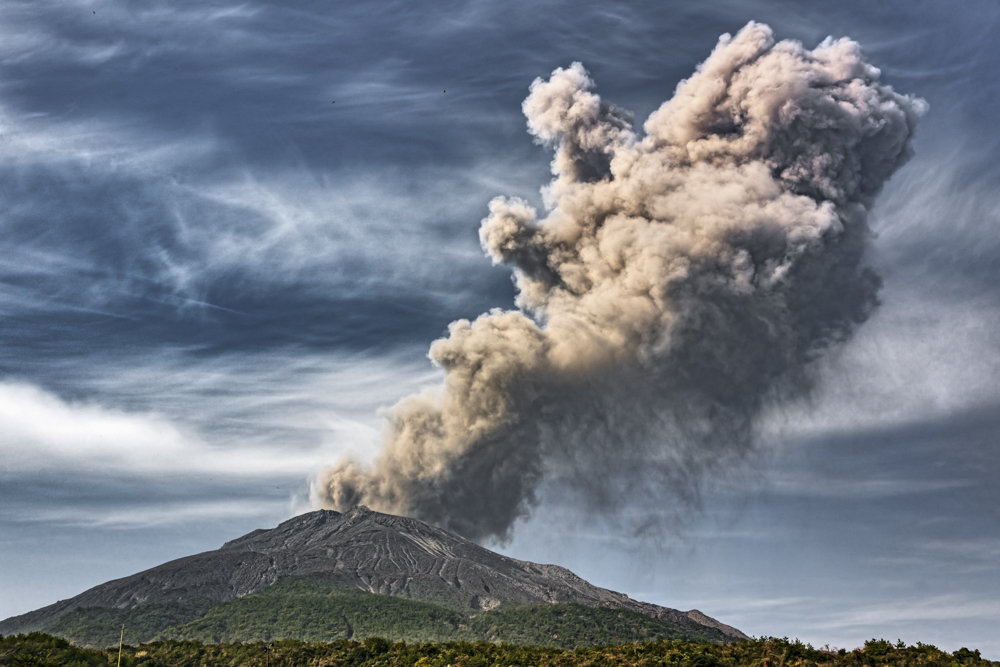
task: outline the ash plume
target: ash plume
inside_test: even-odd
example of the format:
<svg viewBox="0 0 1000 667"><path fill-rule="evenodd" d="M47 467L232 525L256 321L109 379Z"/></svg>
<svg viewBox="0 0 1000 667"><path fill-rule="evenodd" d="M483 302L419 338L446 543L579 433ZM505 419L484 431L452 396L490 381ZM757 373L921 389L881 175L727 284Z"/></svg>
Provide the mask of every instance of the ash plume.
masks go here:
<svg viewBox="0 0 1000 667"><path fill-rule="evenodd" d="M751 22L734 37L723 35L712 54L636 132L629 114L601 100L580 62L533 82L523 108L531 135L555 151L552 182L543 189L544 216L518 198L494 198L480 230L482 245L495 262L513 266L518 311L496 311L450 324L448 337L434 342L428 356L447 373L441 388L403 399L391 409L383 449L369 468L347 458L320 475L313 492L320 505L344 510L357 504L433 522L475 540L507 540L514 524L538 503L540 482L554 476L577 490L586 510L615 514L636 500L666 505L695 501L705 480L740 463L755 449L754 426L763 406L809 393L812 359L849 337L875 308L881 279L862 262L871 236L865 216L885 181L912 156L911 138L927 104L879 83L879 70L865 61L855 41L829 38L811 51L793 40L776 42L768 26Z"/></svg>

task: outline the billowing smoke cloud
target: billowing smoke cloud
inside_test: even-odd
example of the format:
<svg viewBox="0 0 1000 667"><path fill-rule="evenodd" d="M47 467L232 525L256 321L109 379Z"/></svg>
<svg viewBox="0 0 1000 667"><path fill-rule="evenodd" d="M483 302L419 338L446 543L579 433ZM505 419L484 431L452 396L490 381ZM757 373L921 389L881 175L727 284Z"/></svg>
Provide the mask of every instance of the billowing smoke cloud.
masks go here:
<svg viewBox="0 0 1000 667"><path fill-rule="evenodd" d="M545 217L519 198L494 198L479 235L493 261L514 267L519 311L490 313L451 324L449 337L433 342L429 357L447 373L441 389L406 398L392 408L384 448L369 469L347 459L322 474L314 488L321 505L344 509L357 504L432 521L473 539L508 539L514 523L537 504L539 484L549 475L574 484L589 509L613 513L637 498L666 502L696 498L702 481L754 451L754 421L768 402L803 396L810 389L810 361L846 338L875 308L881 280L862 263L871 236L865 215L887 179L910 158L913 131L927 104L878 83L879 70L865 62L855 41L827 39L812 51L793 41L775 42L769 27L751 22L734 37L724 35L710 56L645 123L643 135L633 131L631 115L599 99L581 63L535 81L523 106L531 134L554 149L553 180L544 190Z"/></svg>

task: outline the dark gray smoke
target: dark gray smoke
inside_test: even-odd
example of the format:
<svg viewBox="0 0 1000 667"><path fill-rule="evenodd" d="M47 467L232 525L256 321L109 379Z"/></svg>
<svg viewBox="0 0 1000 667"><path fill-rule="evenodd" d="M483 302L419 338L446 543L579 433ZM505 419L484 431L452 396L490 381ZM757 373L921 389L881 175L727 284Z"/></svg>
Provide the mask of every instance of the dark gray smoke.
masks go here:
<svg viewBox="0 0 1000 667"><path fill-rule="evenodd" d="M811 51L792 41L775 42L769 27L751 22L734 37L725 34L712 54L645 123L643 135L634 132L629 115L601 101L579 62L534 82L523 106L530 132L542 143L555 147L554 180L542 190L547 211L542 219L521 199L494 198L480 232L483 246L496 263L512 265L518 290L517 311L496 311L451 324L449 337L433 342L429 357L447 373L443 388L401 400L392 410L383 450L369 469L347 458L322 474L314 490L321 505L343 510L357 504L431 521L473 539L507 539L515 521L534 507L540 482L549 474L576 484L591 509L614 513L634 499L692 500L706 476L729 467L754 449L754 423L765 405L809 392L810 361L850 335L876 305L880 279L862 264L870 235L866 213L886 180L910 158L912 133L927 104L878 83L879 71L865 62L855 41L828 39Z"/></svg>

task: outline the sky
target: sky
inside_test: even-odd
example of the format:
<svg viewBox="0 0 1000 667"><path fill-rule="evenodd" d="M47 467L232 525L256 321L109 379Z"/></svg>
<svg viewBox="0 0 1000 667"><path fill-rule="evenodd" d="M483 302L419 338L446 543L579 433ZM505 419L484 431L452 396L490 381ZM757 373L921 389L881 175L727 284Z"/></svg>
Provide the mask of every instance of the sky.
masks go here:
<svg viewBox="0 0 1000 667"><path fill-rule="evenodd" d="M219 547L225 541L311 509L319 475L346 455L368 463L378 454L388 407L443 380L426 353L453 321L516 306L510 267L495 265L480 246L479 229L494 196L518 196L541 211L553 152L531 137L521 108L533 81L580 61L603 99L633 113L638 128L709 55L721 36L756 20L812 50L827 36L855 39L886 85L929 103L913 142L915 156L890 179L868 216L874 234L865 259L883 279L879 306L848 340L814 360L816 386L810 395L768 406L757 418L758 446L741 464L707 478L697 499L667 508L659 497L595 516L549 481L539 487L537 504L497 549L516 558L564 565L593 583L671 608L695 608L755 636L781 636L850 649L873 637L977 649L1000 660L1000 441L1000 173L995 111L1000 102L997 2L833 2L287 2L7 0L0 10L0 618L23 613L171 559ZM629 512L670 516L669 527L650 534L633 531Z"/></svg>

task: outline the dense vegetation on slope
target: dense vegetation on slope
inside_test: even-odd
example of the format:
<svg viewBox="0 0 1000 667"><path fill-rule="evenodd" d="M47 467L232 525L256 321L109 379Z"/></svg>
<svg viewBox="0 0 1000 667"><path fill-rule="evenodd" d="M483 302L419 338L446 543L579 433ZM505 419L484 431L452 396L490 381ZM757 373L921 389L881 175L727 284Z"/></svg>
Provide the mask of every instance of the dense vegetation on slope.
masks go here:
<svg viewBox="0 0 1000 667"><path fill-rule="evenodd" d="M548 646L568 649L572 648L655 640L728 641L725 635L694 632L666 621L651 618L635 612L586 607L578 604L568 603L505 606L480 615L470 623L479 640L519 645Z"/></svg>
<svg viewBox="0 0 1000 667"><path fill-rule="evenodd" d="M786 639L764 638L725 645L705 643L664 641L570 650L488 643L409 644L372 637L360 642L341 640L330 643L307 643L290 640L265 643L203 645L197 642L166 641L124 648L121 667L492 667L864 667L999 667L1000 663L983 660L978 652L962 648L951 655L930 645L907 646L874 639L854 651L826 651ZM108 667L117 663L118 648L100 650L79 648L49 635L33 633L0 638L0 667Z"/></svg>
<svg viewBox="0 0 1000 667"><path fill-rule="evenodd" d="M55 624L42 628L45 632L85 646L101 647L118 645L120 629L123 625L127 627L129 642L136 643L151 641L166 627L183 624L202 617L217 603L201 598L187 600L156 602L148 602L132 609L120 609L99 607L79 608L59 618Z"/></svg>
<svg viewBox="0 0 1000 667"><path fill-rule="evenodd" d="M432 604L388 596L348 590L337 590L322 594L309 590L298 590L280 582L267 590L216 606L202 618L192 622L163 630L158 638L199 641L204 643L235 642L291 638L309 641L330 641L338 639L357 639L377 635L393 640L437 642L441 641L473 639L466 625L469 619L457 613Z"/></svg>
<svg viewBox="0 0 1000 667"><path fill-rule="evenodd" d="M81 608L62 617L52 626L42 630L84 646L96 647L117 646L121 625L126 625L127 639L133 643L172 639L214 643L285 639L328 641L379 636L392 641L425 642L460 641L488 641L566 648L659 639L675 639L725 642L728 638L720 632L704 626L685 627L634 612L588 607L573 603L549 604L507 604L490 611L464 614L451 608L404 598L371 594L314 577L290 577L256 593L218 605L203 599L165 602L148 602L133 609Z"/></svg>

